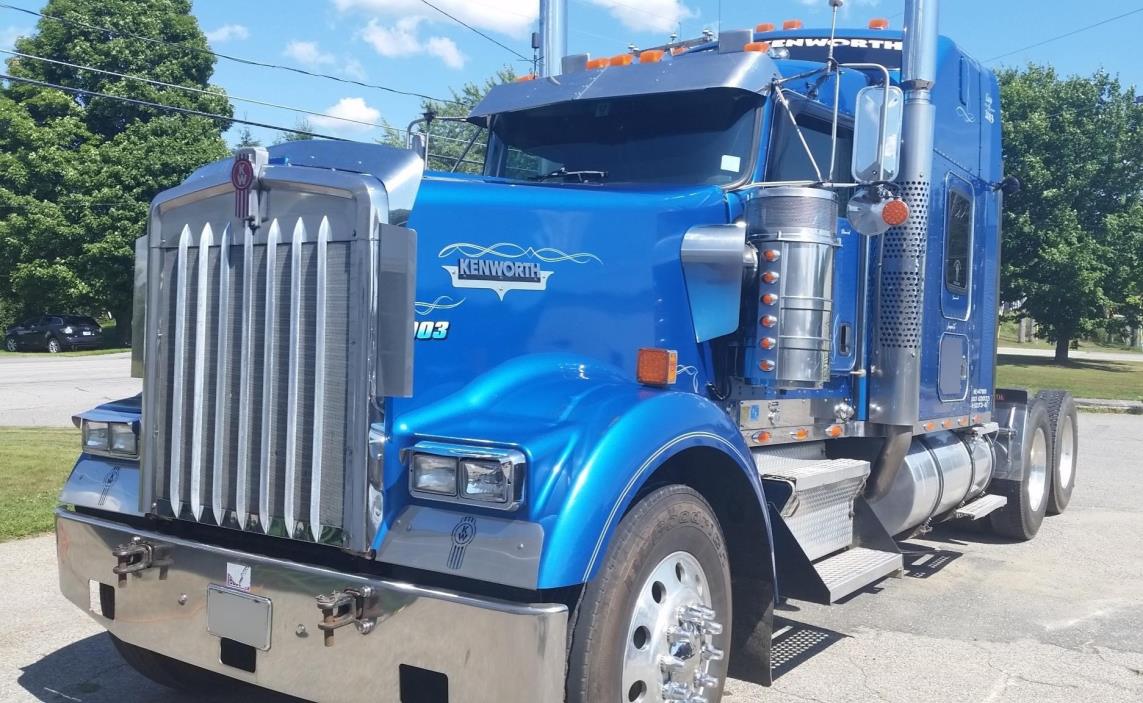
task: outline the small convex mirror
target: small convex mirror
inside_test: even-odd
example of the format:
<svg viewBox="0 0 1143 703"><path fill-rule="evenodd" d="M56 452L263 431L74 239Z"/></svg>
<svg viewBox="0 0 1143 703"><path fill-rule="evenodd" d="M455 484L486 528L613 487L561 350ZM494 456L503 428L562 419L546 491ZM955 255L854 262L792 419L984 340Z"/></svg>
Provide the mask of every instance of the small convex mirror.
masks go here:
<svg viewBox="0 0 1143 703"><path fill-rule="evenodd" d="M855 110L855 130L852 172L854 180L859 183L870 183L878 181L892 181L897 177L900 165L900 148L902 132L904 95L900 87L892 86L887 90L879 86L871 86L861 90L857 96Z"/></svg>

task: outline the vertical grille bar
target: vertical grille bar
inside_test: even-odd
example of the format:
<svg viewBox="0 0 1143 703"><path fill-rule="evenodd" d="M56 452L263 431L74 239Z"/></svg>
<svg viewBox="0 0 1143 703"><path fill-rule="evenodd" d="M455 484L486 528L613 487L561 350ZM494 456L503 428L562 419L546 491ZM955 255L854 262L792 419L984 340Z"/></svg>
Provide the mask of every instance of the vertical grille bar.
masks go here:
<svg viewBox="0 0 1143 703"><path fill-rule="evenodd" d="M173 293L176 297L174 339L167 340L174 351L174 364L171 395L171 445L169 478L170 502L175 516L181 515L183 502L182 489L182 449L184 445L183 430L184 426L183 415L185 392L185 370L186 366L185 329L187 298L189 294L188 271L188 259L191 234L189 226L184 226L179 236L177 266L177 283Z"/></svg>
<svg viewBox="0 0 1143 703"><path fill-rule="evenodd" d="M275 469L271 447L276 438L274 418L276 414L274 392L276 385L275 323L277 314L276 281L281 230L277 220L271 225L266 246L265 289L265 306L263 312L263 347L264 357L262 375L261 439L258 512L263 531L270 533L272 524L272 498L271 475Z"/></svg>
<svg viewBox="0 0 1143 703"><path fill-rule="evenodd" d="M316 303L314 332L315 336L314 400L310 504L310 526L311 534L315 540L320 538L322 487L322 463L324 434L326 369L328 363L326 351L327 277L328 247L330 236L329 218L323 217L319 228L317 240Z"/></svg>
<svg viewBox="0 0 1143 703"><path fill-rule="evenodd" d="M255 321L253 316L255 289L254 243L252 233L246 229L244 238L243 255L245 280L243 290L242 355L239 376L239 425L235 508L239 526L243 529L247 528L251 515L249 508L250 498L248 491L250 472L251 439L255 431L252 409L254 390L253 366L254 345L253 340Z"/></svg>
<svg viewBox="0 0 1143 703"><path fill-rule="evenodd" d="M192 512L196 520L202 520L204 506L203 495L204 482L203 477L203 451L205 440L204 430L207 419L205 384L206 378L208 305L210 297L210 249L213 244L213 229L206 223L198 243L198 280L196 293L195 338L195 349L192 391L193 418L191 418L192 436L190 471L190 503Z"/></svg>
<svg viewBox="0 0 1143 703"><path fill-rule="evenodd" d="M221 525L225 520L225 515L230 506L223 497L232 495L228 489L230 473L227 466L227 452L232 423L227 411L229 398L232 390L228 385L230 380L230 330L228 324L230 317L230 250L232 243L232 227L228 224L223 230L220 241L217 303L218 321L216 332L217 340L217 367L214 414L215 420L214 425L217 435L211 460L213 477L212 504L215 520Z"/></svg>
<svg viewBox="0 0 1143 703"><path fill-rule="evenodd" d="M306 233L304 221L300 217L294 227L290 255L291 275L290 298L290 333L288 360L288 380L286 425L287 429L285 459L285 485L284 508L287 531L290 536L296 536L301 505L296 502L297 475L299 471L297 445L298 435L299 393L302 386L300 348L307 331L301 323L302 289L302 270L303 248Z"/></svg>

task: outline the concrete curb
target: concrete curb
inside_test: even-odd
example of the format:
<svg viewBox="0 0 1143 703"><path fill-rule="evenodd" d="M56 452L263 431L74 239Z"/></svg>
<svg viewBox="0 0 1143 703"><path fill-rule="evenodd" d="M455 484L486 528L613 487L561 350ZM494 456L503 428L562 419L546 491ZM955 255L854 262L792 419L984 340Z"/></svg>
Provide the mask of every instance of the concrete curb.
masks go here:
<svg viewBox="0 0 1143 703"><path fill-rule="evenodd" d="M1084 412L1139 415L1143 415L1143 402L1112 400L1090 399L1080 399L1075 399L1077 410Z"/></svg>

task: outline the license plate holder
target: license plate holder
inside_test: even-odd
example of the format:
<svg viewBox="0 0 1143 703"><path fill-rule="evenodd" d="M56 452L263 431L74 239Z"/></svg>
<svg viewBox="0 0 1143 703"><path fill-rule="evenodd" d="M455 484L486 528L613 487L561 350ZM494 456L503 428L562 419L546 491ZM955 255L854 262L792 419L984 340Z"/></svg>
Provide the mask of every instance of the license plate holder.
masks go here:
<svg viewBox="0 0 1143 703"><path fill-rule="evenodd" d="M208 587L207 598L207 630L211 635L231 640L250 646L262 651L269 651L271 644L272 616L272 603L270 599L212 584Z"/></svg>

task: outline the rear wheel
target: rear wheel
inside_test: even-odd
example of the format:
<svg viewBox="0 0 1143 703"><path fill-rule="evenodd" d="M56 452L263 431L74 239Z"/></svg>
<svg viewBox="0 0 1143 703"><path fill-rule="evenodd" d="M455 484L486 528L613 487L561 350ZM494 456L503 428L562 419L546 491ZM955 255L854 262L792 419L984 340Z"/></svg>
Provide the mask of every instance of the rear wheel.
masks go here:
<svg viewBox="0 0 1143 703"><path fill-rule="evenodd" d="M9 352L15 352L18 350L18 346L14 338L7 338L5 344L6 350Z"/></svg>
<svg viewBox="0 0 1143 703"><path fill-rule="evenodd" d="M573 625L567 687L568 703L659 703L663 701L720 701L728 667L724 649L729 646L732 615L729 567L724 538L709 504L696 492L685 486L668 486L646 496L620 523L599 574L586 588Z"/></svg>
<svg viewBox="0 0 1143 703"><path fill-rule="evenodd" d="M1051 485L1051 434L1047 411L1043 402L1036 399L1029 408L1021 443L1021 477L1017 480L999 480L994 483L993 492L1006 497L1008 501L1004 508L992 514L991 523L994 531L999 535L1018 540L1029 540L1038 533L1047 510Z"/></svg>
<svg viewBox="0 0 1143 703"><path fill-rule="evenodd" d="M1052 483L1048 500L1047 515L1057 515L1063 512L1069 504L1074 487L1078 458L1078 426L1076 406L1072 395L1065 391L1041 391L1037 398L1044 404L1047 411L1051 433L1051 444L1052 455L1051 469Z"/></svg>
<svg viewBox="0 0 1143 703"><path fill-rule="evenodd" d="M133 645L111 635L112 643L129 666L147 678L165 687L198 695L209 695L237 685L226 677Z"/></svg>

